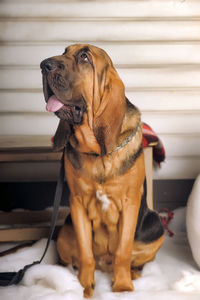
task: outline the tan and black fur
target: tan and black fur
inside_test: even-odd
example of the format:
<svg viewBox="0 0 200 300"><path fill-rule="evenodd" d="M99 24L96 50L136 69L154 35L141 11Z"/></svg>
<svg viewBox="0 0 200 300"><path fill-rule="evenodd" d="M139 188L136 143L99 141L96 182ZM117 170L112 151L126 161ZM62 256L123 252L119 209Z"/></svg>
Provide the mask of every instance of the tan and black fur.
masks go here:
<svg viewBox="0 0 200 300"><path fill-rule="evenodd" d="M104 50L90 45L77 44L66 48L64 54L44 60L41 64L43 76L43 88L46 102L53 93L65 105L55 113L61 119L54 140L54 149L60 150L65 146L65 165L66 177L70 190L70 204L72 223L69 217L60 232L57 243L59 255L63 264L72 264L79 269L78 277L84 289L84 297L91 297L95 286L94 277L95 267L105 271L113 271L112 288L114 292L134 290L132 280L138 277L137 271L147 262L154 258L163 241L163 228L157 213L148 209L145 196L145 175L144 156L142 146L142 128L139 111L125 96L124 86L115 69L111 60Z"/></svg>

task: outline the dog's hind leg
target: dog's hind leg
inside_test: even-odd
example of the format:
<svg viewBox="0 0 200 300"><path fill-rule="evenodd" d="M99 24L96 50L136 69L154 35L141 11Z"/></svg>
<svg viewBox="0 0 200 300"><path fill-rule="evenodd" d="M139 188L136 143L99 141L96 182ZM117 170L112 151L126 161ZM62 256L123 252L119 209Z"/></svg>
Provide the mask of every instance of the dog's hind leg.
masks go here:
<svg viewBox="0 0 200 300"><path fill-rule="evenodd" d="M164 229L161 223L160 219L158 215L155 211L150 210L147 208L142 219L140 224L137 229L135 237L135 240L133 244L133 249L131 257L131 269L132 279L136 279L138 276L137 272L138 268L140 268L146 263L153 260L157 252L161 247L164 240Z"/></svg>
<svg viewBox="0 0 200 300"><path fill-rule="evenodd" d="M72 264L73 267L78 269L79 267L80 262L79 261L78 246L76 238L76 235L71 220L71 216L69 215L66 220L65 224L62 227L58 235L57 242L57 248L60 260L64 265Z"/></svg>
<svg viewBox="0 0 200 300"><path fill-rule="evenodd" d="M162 235L159 239L153 242L149 243L139 242L141 241L135 241L134 244L132 253L131 258L131 273L132 279L136 279L141 276L138 273L138 271L140 271L144 265L146 263L151 261L155 258L156 254L162 245L162 244L164 240L164 235Z"/></svg>

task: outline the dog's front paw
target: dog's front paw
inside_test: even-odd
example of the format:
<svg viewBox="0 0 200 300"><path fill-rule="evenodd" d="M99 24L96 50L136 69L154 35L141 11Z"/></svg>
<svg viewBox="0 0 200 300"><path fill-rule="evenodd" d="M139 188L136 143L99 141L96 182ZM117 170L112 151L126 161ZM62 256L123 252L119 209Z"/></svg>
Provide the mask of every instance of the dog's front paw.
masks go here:
<svg viewBox="0 0 200 300"><path fill-rule="evenodd" d="M78 277L81 284L84 288L84 297L88 298L92 297L94 290L95 286L94 275L94 266L87 267L85 266L81 268L80 269Z"/></svg>
<svg viewBox="0 0 200 300"><path fill-rule="evenodd" d="M84 289L84 297L87 298L91 298L93 295L94 290L95 286L95 284L91 284L90 286L86 286Z"/></svg>
<svg viewBox="0 0 200 300"><path fill-rule="evenodd" d="M134 288L133 284L131 280L125 280L121 281L117 281L119 282L115 281L113 284L112 289L113 292L117 292L130 291L130 292L134 290Z"/></svg>
<svg viewBox="0 0 200 300"><path fill-rule="evenodd" d="M128 272L123 268L119 268L118 270L114 272L114 276L112 282L112 288L113 292L133 291L134 289L133 282L132 284L131 276L130 272Z"/></svg>

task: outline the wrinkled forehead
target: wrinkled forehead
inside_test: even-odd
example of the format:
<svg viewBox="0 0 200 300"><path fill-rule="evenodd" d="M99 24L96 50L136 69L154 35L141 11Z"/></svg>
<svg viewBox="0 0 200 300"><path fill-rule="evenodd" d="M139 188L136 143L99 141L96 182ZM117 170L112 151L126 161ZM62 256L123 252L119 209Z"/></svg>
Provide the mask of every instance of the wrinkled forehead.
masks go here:
<svg viewBox="0 0 200 300"><path fill-rule="evenodd" d="M92 45L88 44L73 44L75 45L71 45L66 48L64 54L67 54L71 56L75 56L80 52L87 52L92 56L94 60L100 60L108 64L112 64L112 62L110 58L106 52L102 49Z"/></svg>

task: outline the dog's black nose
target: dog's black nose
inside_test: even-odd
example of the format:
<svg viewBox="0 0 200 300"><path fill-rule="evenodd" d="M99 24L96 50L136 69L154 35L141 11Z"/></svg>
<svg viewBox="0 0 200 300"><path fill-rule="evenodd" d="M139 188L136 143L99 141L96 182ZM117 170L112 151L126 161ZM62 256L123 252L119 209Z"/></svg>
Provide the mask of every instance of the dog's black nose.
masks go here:
<svg viewBox="0 0 200 300"><path fill-rule="evenodd" d="M44 73L45 72L48 73L56 69L57 65L56 67L56 64L53 59L49 58L50 59L46 59L41 62L40 67Z"/></svg>

